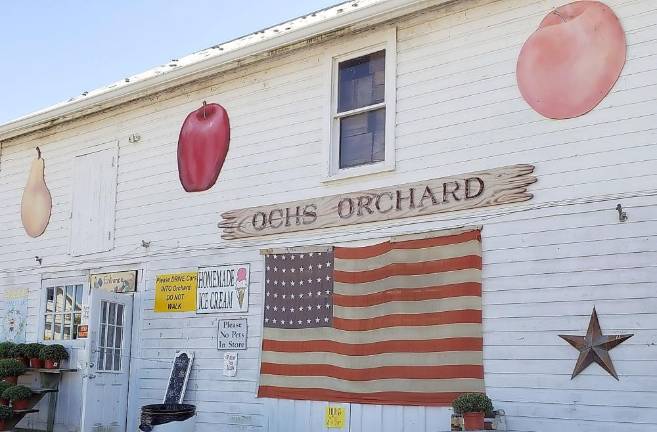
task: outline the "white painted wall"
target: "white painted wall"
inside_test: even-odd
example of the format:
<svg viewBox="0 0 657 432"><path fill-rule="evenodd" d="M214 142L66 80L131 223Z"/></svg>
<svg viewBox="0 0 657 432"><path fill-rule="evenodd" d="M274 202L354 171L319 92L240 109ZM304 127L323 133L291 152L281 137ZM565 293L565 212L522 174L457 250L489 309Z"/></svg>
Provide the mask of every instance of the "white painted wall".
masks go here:
<svg viewBox="0 0 657 432"><path fill-rule="evenodd" d="M130 424L135 424L139 405L161 401L174 350L187 348L197 353L186 400L199 406L198 431L322 431L324 403L258 400L255 396L261 328L263 262L258 249L277 245L330 244L468 224L483 224L485 367L486 388L498 408L506 410L511 431L647 431L657 426L657 133L657 5L647 0L608 0L627 32L628 62L612 93L589 115L559 122L540 118L521 98L515 84L515 60L523 42L550 9L562 3L555 0L464 1L398 21L396 171L328 184L321 183L326 93L324 51L336 41L268 60L66 126L3 143L0 162L0 255L2 287L21 283L30 286L30 318L36 327L42 277L123 265L145 270L135 302L138 325L134 331ZM523 204L394 222L227 243L221 240L216 224L221 212L236 208L302 199L486 169L516 163L534 163L539 182L532 188L536 198ZM251 292L249 314L249 350L240 353L238 376L222 377L220 353L216 349L216 321L223 315L157 314L152 312L155 275L235 262L251 262ZM70 258L71 170L73 158L116 140L119 144L115 242L112 251ZM176 148L179 127L186 115L204 101L222 103L230 113L232 129L231 151L216 186L206 193L186 194L178 182ZM449 410L436 408L363 406L351 404L350 431L447 431ZM578 353L557 337L559 333L584 334L593 305L597 308L604 332L636 334L611 352L620 379L619 383L594 365L573 381L569 379ZM50 226L40 239L28 239L20 225L20 199L35 145L42 149L54 207ZM74 384L63 390L59 430L75 430L79 408ZM628 211L629 221L619 224L615 207L618 202ZM143 140L131 145L128 135L139 133ZM152 242L148 251L141 247L141 239ZM37 266L33 256L43 257L43 265Z"/></svg>

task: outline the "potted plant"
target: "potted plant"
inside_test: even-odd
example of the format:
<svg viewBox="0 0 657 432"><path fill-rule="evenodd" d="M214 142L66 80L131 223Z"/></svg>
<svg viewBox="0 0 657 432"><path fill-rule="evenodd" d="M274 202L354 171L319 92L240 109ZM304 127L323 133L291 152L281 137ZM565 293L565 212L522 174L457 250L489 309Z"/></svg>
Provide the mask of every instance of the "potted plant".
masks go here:
<svg viewBox="0 0 657 432"><path fill-rule="evenodd" d="M22 374L26 371L26 367L19 360L13 359L0 359L0 376L4 381L15 385L17 382L17 377Z"/></svg>
<svg viewBox="0 0 657 432"><path fill-rule="evenodd" d="M34 368L43 368L43 362L40 358L40 353L42 349L45 345L38 343L30 343L26 345L24 351L26 356L29 360L29 367Z"/></svg>
<svg viewBox="0 0 657 432"><path fill-rule="evenodd" d="M491 401L484 393L465 393L456 398L453 403L452 406L455 412L462 415L464 420L464 427L466 431L477 430L484 430L484 420L485 414L493 411L493 406Z"/></svg>
<svg viewBox="0 0 657 432"><path fill-rule="evenodd" d="M29 360L26 354L26 350L27 344L21 343L15 345L12 351L12 357L20 361L27 367L29 367Z"/></svg>
<svg viewBox="0 0 657 432"><path fill-rule="evenodd" d="M29 408L29 400L32 395L32 391L28 387L21 385L18 385L7 388L2 394L2 398L10 400L14 410L24 410Z"/></svg>
<svg viewBox="0 0 657 432"><path fill-rule="evenodd" d="M13 411L10 407L6 406L0 406L0 430L5 431L3 430L7 430L6 421L6 420L10 419L13 415Z"/></svg>
<svg viewBox="0 0 657 432"><path fill-rule="evenodd" d="M9 405L9 400L7 399L2 398L2 393L7 389L13 386L12 384L2 381L0 381L0 405L7 406Z"/></svg>
<svg viewBox="0 0 657 432"><path fill-rule="evenodd" d="M7 341L0 343L0 358L2 359L13 358L14 354L15 343Z"/></svg>
<svg viewBox="0 0 657 432"><path fill-rule="evenodd" d="M53 344L51 345L45 345L41 350L40 354L40 358L45 361L45 369L56 369L61 367L62 360L66 360L70 357L64 346L57 344Z"/></svg>

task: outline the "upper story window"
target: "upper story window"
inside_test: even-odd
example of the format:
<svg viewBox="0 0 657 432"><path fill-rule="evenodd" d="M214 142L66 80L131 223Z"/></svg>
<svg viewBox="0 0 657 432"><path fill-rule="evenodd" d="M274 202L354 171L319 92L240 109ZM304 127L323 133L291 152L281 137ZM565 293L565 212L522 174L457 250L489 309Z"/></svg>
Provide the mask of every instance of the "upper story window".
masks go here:
<svg viewBox="0 0 657 432"><path fill-rule="evenodd" d="M326 180L338 179L392 170L395 164L394 142L396 73L396 29L391 29L366 36L336 47L331 54L331 110L329 142L325 144L326 166Z"/></svg>

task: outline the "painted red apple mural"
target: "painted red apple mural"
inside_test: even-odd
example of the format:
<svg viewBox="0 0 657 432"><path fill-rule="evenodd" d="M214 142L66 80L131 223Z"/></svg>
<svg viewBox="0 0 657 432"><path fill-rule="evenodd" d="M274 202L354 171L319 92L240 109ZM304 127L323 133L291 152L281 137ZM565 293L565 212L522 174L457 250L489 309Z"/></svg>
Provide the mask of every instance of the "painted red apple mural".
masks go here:
<svg viewBox="0 0 657 432"><path fill-rule="evenodd" d="M626 41L624 31L618 18L609 7L599 1L578 1L557 8L545 17L537 29L524 44L520 53L517 64L517 81L521 94L530 106L543 116L554 119L564 119L580 116L590 111L598 105L610 91L621 74L626 58Z"/></svg>
<svg viewBox="0 0 657 432"><path fill-rule="evenodd" d="M204 102L202 107L187 116L180 130L177 153L179 177L184 190L188 192L198 192L208 190L215 184L226 158L229 147L230 135L230 127L228 113L221 105L214 103L208 104Z"/></svg>

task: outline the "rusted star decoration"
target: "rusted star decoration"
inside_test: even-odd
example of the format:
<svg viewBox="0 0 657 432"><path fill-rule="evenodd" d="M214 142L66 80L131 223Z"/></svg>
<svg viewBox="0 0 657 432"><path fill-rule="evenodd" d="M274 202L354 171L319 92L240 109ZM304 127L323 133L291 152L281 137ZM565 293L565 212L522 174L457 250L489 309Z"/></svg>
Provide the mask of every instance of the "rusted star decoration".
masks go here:
<svg viewBox="0 0 657 432"><path fill-rule="evenodd" d="M558 335L566 341L580 352L578 359L571 377L572 379L579 374L594 362L598 364L617 380L619 379L612 362L609 352L612 349L633 336L633 334L615 335L602 335L597 313L594 306L590 320L586 336L564 335Z"/></svg>

